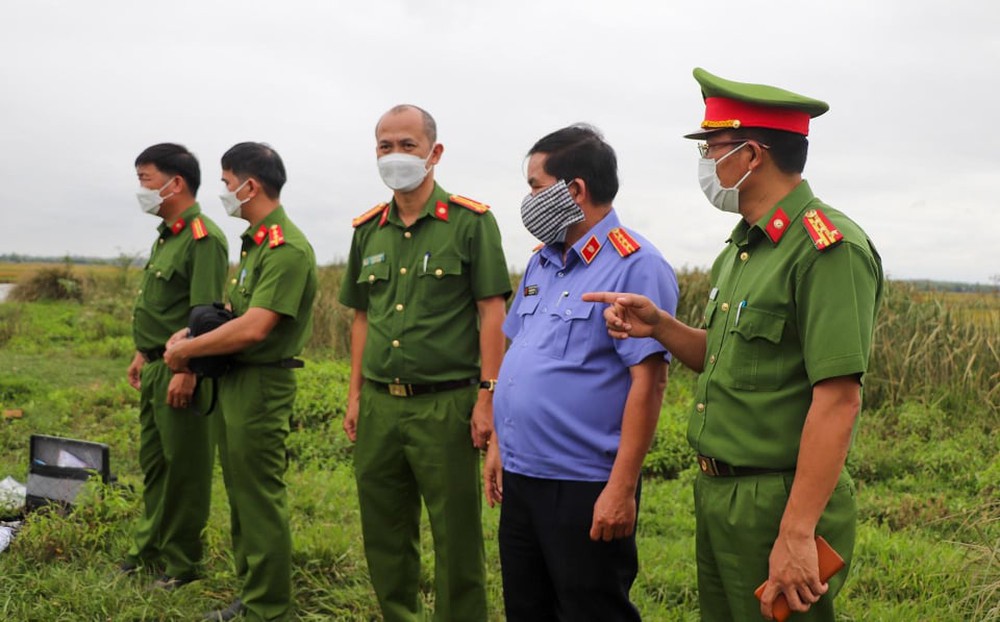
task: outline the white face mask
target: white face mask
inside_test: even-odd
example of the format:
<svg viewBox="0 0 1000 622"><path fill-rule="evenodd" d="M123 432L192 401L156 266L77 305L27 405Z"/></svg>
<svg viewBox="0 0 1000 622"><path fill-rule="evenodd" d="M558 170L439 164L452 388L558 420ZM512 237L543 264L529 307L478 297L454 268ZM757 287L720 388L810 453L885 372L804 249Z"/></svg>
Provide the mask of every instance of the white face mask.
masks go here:
<svg viewBox="0 0 1000 622"><path fill-rule="evenodd" d="M160 196L160 193L173 181L174 177L171 177L166 184L159 189L151 189L143 187L135 194L137 198L142 212L152 215L158 215L160 206L164 200L169 198L177 193L171 193L165 197Z"/></svg>
<svg viewBox="0 0 1000 622"><path fill-rule="evenodd" d="M749 170L732 188L724 188L717 174L717 164L748 144L745 142L717 160L709 158L700 158L698 172L700 186L708 200L718 209L725 212L739 213L739 187L753 171Z"/></svg>
<svg viewBox="0 0 1000 622"><path fill-rule="evenodd" d="M233 191L229 191L219 196L225 210L229 216L238 218L242 217L242 205L251 199L249 197L243 200L239 200L235 195L248 183L249 177Z"/></svg>
<svg viewBox="0 0 1000 622"><path fill-rule="evenodd" d="M395 191L408 192L417 188L426 177L430 169L428 162L433 154L433 146L427 158L402 153L393 153L380 157L377 162L380 175L384 183L391 189Z"/></svg>

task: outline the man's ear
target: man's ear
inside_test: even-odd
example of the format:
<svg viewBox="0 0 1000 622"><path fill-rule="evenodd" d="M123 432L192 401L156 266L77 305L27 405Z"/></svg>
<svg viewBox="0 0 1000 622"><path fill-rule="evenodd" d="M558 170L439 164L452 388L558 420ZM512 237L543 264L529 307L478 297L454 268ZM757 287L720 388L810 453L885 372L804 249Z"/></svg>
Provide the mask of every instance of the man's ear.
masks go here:
<svg viewBox="0 0 1000 622"><path fill-rule="evenodd" d="M585 181L581 178L575 178L567 181L567 189L577 205L582 205L590 199L588 189Z"/></svg>
<svg viewBox="0 0 1000 622"><path fill-rule="evenodd" d="M436 165L440 160L443 154L444 150L443 144L439 143L435 143L431 150L430 156L428 159L428 164L432 166Z"/></svg>

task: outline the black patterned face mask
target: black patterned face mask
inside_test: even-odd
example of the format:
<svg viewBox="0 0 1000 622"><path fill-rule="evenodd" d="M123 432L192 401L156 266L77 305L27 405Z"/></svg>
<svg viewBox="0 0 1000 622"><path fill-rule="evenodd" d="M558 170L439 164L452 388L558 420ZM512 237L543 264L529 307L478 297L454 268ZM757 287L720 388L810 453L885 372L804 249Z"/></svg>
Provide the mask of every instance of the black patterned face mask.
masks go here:
<svg viewBox="0 0 1000 622"><path fill-rule="evenodd" d="M523 199L521 207L521 215L524 226L531 234L545 244L550 244L564 241L568 227L584 220L584 213L573 199L564 180L560 180L534 195L530 194Z"/></svg>

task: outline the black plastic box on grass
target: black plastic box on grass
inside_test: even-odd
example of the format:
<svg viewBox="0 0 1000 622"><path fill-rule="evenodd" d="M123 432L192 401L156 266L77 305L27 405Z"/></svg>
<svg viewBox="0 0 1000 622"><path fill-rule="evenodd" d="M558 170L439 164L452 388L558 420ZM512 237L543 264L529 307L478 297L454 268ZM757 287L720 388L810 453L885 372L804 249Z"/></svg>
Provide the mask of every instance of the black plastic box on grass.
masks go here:
<svg viewBox="0 0 1000 622"><path fill-rule="evenodd" d="M109 447L105 444L45 435L32 435L30 439L30 464L26 490L26 510L31 511L51 503L57 503L66 508L72 506L80 490L91 477L98 476L105 485L110 481Z"/></svg>

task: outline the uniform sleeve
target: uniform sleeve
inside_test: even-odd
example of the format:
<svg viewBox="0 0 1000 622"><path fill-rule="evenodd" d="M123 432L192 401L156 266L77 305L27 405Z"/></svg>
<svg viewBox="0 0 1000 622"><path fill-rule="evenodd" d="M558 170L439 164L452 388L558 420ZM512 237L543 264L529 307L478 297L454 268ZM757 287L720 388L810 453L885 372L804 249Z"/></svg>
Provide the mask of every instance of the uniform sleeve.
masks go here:
<svg viewBox="0 0 1000 622"><path fill-rule="evenodd" d="M508 297L511 292L510 277L503 250L499 228L492 213L486 212L476 217L470 244L470 266L471 286L473 297L478 300L500 295Z"/></svg>
<svg viewBox="0 0 1000 622"><path fill-rule="evenodd" d="M853 244L845 242L820 254L800 279L795 292L796 310L805 366L810 381L813 385L823 379L857 374L862 376L867 370L871 346L874 319L881 279L881 270L873 257Z"/></svg>
<svg viewBox="0 0 1000 622"><path fill-rule="evenodd" d="M617 291L635 293L646 296L660 308L675 316L679 293L675 273L669 264L658 254L648 253L636 257L637 261L631 265ZM631 367L640 363L650 355L661 353L668 363L671 359L671 355L659 342L651 338L613 340L615 348L624 365Z"/></svg>
<svg viewBox="0 0 1000 622"><path fill-rule="evenodd" d="M260 276L247 307L263 308L294 319L299 312L309 275L310 257L300 249L286 245L264 250L268 254L264 259Z"/></svg>
<svg viewBox="0 0 1000 622"><path fill-rule="evenodd" d="M228 248L224 239L214 235L193 241L190 287L189 295L191 307L208 304L218 301L222 301L228 269Z"/></svg>
<svg viewBox="0 0 1000 622"><path fill-rule="evenodd" d="M353 236L351 247L346 268L344 272L338 297L339 302L348 307L365 311L368 309L368 285L357 283L361 267L361 249L360 232L356 229Z"/></svg>

